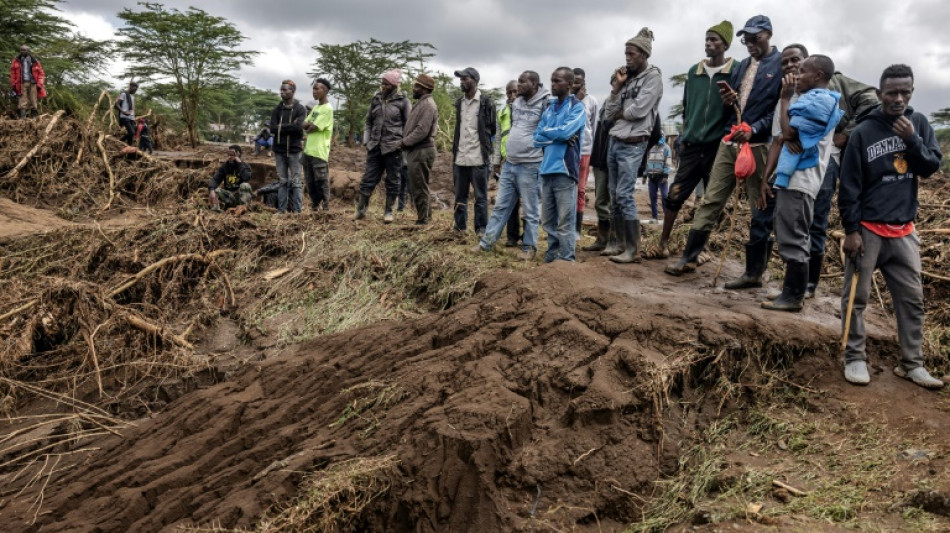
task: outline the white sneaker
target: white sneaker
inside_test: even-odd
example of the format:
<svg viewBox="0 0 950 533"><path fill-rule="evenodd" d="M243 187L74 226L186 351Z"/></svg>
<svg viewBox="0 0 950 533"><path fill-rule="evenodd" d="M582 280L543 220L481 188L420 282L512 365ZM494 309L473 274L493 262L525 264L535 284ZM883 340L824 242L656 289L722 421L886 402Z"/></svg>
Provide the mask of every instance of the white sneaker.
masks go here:
<svg viewBox="0 0 950 533"><path fill-rule="evenodd" d="M866 385L870 383L870 378L865 361L853 361L845 365L844 374L845 379L850 383L857 385Z"/></svg>
<svg viewBox="0 0 950 533"><path fill-rule="evenodd" d="M944 386L944 382L934 377L923 367L918 367L908 372L900 365L894 368L894 374L899 377L907 379L911 381L919 386L930 389L939 389Z"/></svg>

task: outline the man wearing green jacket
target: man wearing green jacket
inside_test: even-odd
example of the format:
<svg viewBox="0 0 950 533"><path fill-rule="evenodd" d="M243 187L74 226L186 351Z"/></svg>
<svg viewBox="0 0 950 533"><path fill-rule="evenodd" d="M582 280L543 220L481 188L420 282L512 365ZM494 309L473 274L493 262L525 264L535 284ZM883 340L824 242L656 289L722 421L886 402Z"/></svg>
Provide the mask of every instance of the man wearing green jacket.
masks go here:
<svg viewBox="0 0 950 533"><path fill-rule="evenodd" d="M733 40L733 25L725 20L707 29L705 40L705 52L708 57L689 69L684 87L683 105L684 126L681 138L682 149L679 155L679 164L672 186L663 201L664 209L664 220L657 253L648 255L658 258L669 257L668 241L679 211L699 184L707 185L712 167L728 117L725 106L720 96L717 81L729 82L735 63L733 59L724 57Z"/></svg>

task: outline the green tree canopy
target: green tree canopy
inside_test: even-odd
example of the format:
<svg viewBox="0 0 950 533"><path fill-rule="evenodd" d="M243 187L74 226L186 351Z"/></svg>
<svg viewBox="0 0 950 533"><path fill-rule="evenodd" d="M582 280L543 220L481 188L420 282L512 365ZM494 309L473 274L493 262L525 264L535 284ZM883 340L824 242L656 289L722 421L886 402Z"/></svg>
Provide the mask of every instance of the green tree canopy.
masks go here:
<svg viewBox="0 0 950 533"><path fill-rule="evenodd" d="M313 47L318 56L314 64L316 70L309 74L314 77L327 77L333 85L332 94L340 98L340 108L337 112L346 132L348 145L352 145L353 133L362 133L369 104L380 85L380 76L387 70L398 68L408 71L415 64L420 71L426 60L434 55L431 51L436 49L430 44L405 41L392 43L371 39L340 45L323 43Z"/></svg>
<svg viewBox="0 0 950 533"><path fill-rule="evenodd" d="M122 57L131 64L123 76L154 82L156 90L168 93L176 98L192 147L197 145L197 124L199 109L203 99L218 86L236 83L232 73L258 53L238 49L245 39L243 34L224 18L211 15L203 10L192 7L183 12L177 9L166 9L161 3L140 3L141 11L124 10L117 15L126 24L116 32L126 41L119 49Z"/></svg>

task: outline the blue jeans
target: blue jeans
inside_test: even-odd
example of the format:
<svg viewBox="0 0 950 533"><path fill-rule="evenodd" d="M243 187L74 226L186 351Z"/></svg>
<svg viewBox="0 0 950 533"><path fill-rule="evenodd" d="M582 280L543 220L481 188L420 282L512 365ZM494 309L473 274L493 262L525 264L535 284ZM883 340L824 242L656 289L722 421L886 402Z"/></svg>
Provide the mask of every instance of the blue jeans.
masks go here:
<svg viewBox="0 0 950 533"><path fill-rule="evenodd" d="M542 205L542 225L547 234L548 249L543 262L548 263L558 259L569 261L575 261L575 245L576 235L575 230L578 186L577 182L567 174L549 174L541 176Z"/></svg>
<svg viewBox="0 0 950 533"><path fill-rule="evenodd" d="M814 203L813 219L809 230L810 236L810 255L814 256L824 254L826 243L826 233L829 222L828 218L832 204L832 198L835 192L840 171L840 165L831 157L826 170L822 184Z"/></svg>
<svg viewBox="0 0 950 533"><path fill-rule="evenodd" d="M658 202L661 202L667 198L668 192L668 183L666 178L662 176L653 176L648 174L648 186L651 209L651 215L654 220L658 220ZM658 198L658 192L660 193Z"/></svg>
<svg viewBox="0 0 950 533"><path fill-rule="evenodd" d="M526 251L536 251L539 226L539 215L541 202L539 176L540 163L528 163L520 164L505 162L499 182L495 205L480 244L483 249L491 249L499 238L513 212L516 212L519 200L523 206L524 220L524 232L522 240L522 249Z"/></svg>
<svg viewBox="0 0 950 533"><path fill-rule="evenodd" d="M278 212L283 213L289 209L292 212L302 212L302 166L301 161L302 153L298 153L286 154L275 153L276 168L279 182L278 197Z"/></svg>
<svg viewBox="0 0 950 533"><path fill-rule="evenodd" d="M639 220L638 213L634 197L638 169L646 151L647 141L635 144L628 144L610 136L607 155L609 188L614 216L621 214L625 220Z"/></svg>

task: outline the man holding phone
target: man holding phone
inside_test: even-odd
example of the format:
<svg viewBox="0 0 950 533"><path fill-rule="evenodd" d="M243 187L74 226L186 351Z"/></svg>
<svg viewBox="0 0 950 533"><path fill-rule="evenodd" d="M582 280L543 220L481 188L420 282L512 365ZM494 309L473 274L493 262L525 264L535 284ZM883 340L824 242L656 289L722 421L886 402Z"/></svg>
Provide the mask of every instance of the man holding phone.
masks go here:
<svg viewBox="0 0 950 533"><path fill-rule="evenodd" d="M750 144L756 163L756 170L745 182L751 203L752 219L750 225L750 238L746 246L746 271L740 279L725 285L729 289L761 287L761 277L767 263L770 236L772 232L771 217L764 213L760 214L754 200L758 198L769 146L774 109L780 95L782 78L781 53L769 43L772 36L772 26L769 18L759 14L748 20L743 28L737 32L750 55L733 72L729 83L721 83L720 96L727 109L726 134L739 122L734 110L739 109L743 122L750 127L750 131L738 131L729 142L720 142L702 204L696 213L682 257L674 264L667 267L664 272L675 276L694 271L712 230L718 223L721 214L738 181L735 174L735 165L741 144Z"/></svg>
<svg viewBox="0 0 950 533"><path fill-rule="evenodd" d="M657 252L654 257L665 258L669 256L668 242L676 218L683 205L700 183L707 184L728 116L728 111L717 92L727 86L737 62L731 58L726 58L725 54L731 45L733 37L733 24L725 20L707 29L705 37L705 53L707 58L690 68L684 85L683 106L684 127L680 140L682 148L679 152L679 164L672 186L663 200L664 216L663 226Z"/></svg>

